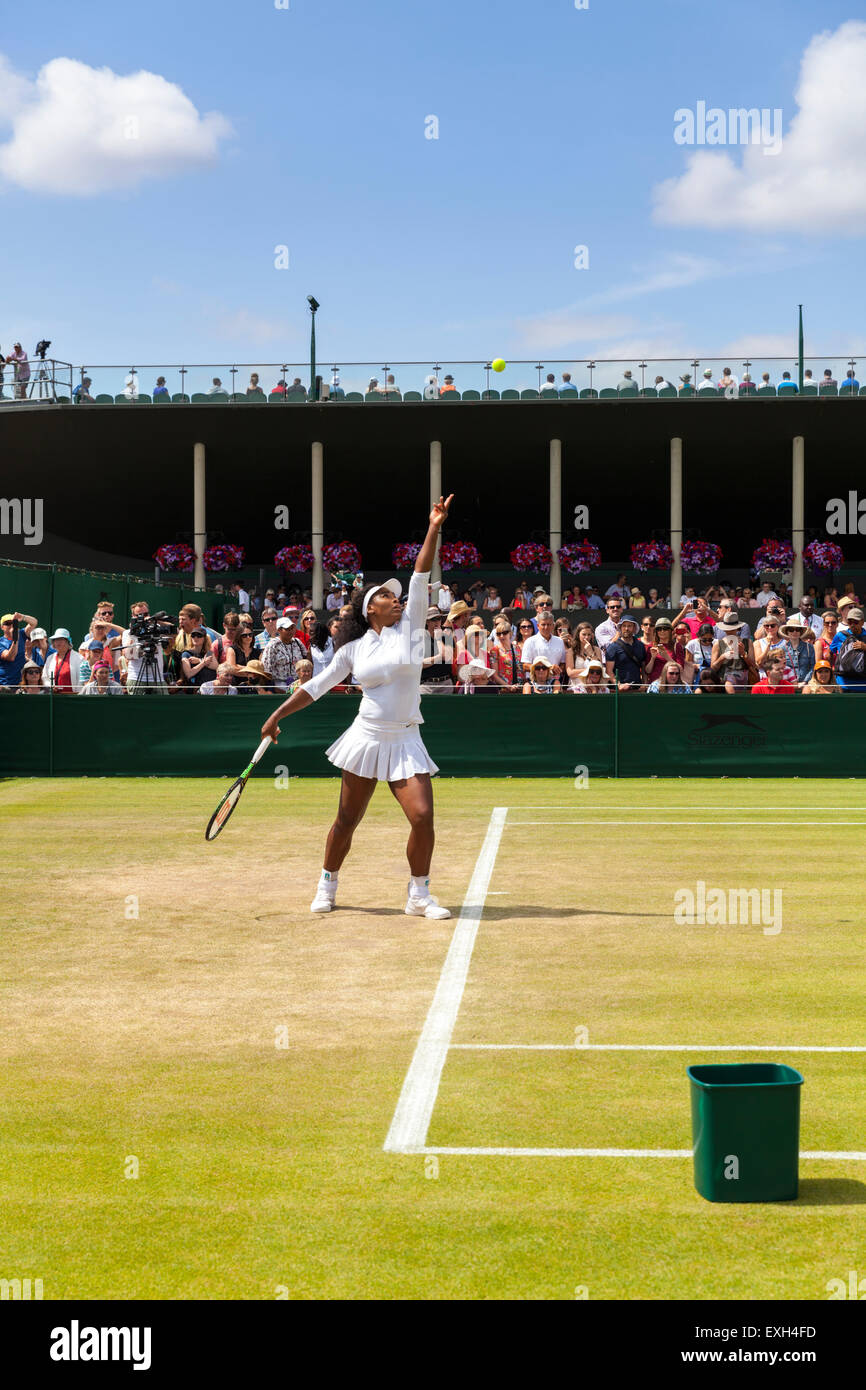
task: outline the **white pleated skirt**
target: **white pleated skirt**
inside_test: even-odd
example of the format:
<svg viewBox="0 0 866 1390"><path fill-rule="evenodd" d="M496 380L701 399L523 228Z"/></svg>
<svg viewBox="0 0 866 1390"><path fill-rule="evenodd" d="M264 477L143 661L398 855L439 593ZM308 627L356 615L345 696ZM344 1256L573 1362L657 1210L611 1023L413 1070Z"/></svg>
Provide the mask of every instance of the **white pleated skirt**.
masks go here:
<svg viewBox="0 0 866 1390"><path fill-rule="evenodd" d="M357 775L392 782L423 773L436 774L440 770L429 756L421 737L419 725L413 723L399 724L372 721L359 715L341 737L326 750L326 756L334 766Z"/></svg>

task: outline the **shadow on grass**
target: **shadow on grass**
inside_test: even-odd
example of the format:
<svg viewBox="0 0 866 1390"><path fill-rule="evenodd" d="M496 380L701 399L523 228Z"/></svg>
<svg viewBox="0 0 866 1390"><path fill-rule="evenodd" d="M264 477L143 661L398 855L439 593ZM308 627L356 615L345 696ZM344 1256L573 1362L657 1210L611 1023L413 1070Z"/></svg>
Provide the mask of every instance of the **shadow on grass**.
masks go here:
<svg viewBox="0 0 866 1390"><path fill-rule="evenodd" d="M672 921L672 913L659 913L616 911L606 911L599 909L586 909L551 907L539 903L527 905L513 904L501 905L493 905L486 903L483 908L483 919L488 920L506 920L510 918L561 919L592 917L599 917L652 919L668 921ZM469 910L478 912L478 907Z"/></svg>
<svg viewBox="0 0 866 1390"><path fill-rule="evenodd" d="M798 1197L793 1205L808 1206L866 1205L866 1183L852 1179L815 1178L817 1179L800 1179Z"/></svg>

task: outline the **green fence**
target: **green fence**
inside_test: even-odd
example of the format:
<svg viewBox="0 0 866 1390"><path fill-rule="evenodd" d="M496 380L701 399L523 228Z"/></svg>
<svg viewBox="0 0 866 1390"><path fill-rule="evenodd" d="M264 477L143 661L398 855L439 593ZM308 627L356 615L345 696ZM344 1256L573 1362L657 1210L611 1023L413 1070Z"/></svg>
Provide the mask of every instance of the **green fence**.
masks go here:
<svg viewBox="0 0 866 1390"><path fill-rule="evenodd" d="M25 566L0 559L0 599L4 611L18 611L35 617L50 634L57 625L69 629L74 645L87 632L98 601L105 597L114 603L116 621L126 627L129 617L130 603L146 599L152 613L163 609L175 615L184 603L193 602L201 607L208 623L220 630L225 601L224 596L174 584L157 585L151 580L129 574L96 573L54 565Z"/></svg>
<svg viewBox="0 0 866 1390"><path fill-rule="evenodd" d="M584 768L590 776L750 776L853 777L866 775L866 698L783 696L775 699L705 695L669 699L637 696L526 698L517 695L494 698L428 697L422 701L424 741L444 776L570 777ZM0 776L237 776L259 741L261 724L274 707L274 697L132 697L101 699L45 694L0 696ZM257 776L285 766L290 776L337 775L323 753L356 716L358 697L333 693L285 721L279 745L269 750Z"/></svg>

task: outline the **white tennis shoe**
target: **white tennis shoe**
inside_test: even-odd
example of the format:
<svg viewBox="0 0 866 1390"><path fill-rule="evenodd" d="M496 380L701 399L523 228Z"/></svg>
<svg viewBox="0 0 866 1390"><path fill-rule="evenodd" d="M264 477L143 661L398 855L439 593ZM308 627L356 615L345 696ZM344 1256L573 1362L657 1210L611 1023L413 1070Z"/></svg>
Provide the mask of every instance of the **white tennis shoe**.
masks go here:
<svg viewBox="0 0 866 1390"><path fill-rule="evenodd" d="M424 896L414 896L410 891L404 911L406 915L418 916L443 920L451 917L450 911L439 904L435 897L428 894Z"/></svg>
<svg viewBox="0 0 866 1390"><path fill-rule="evenodd" d="M332 911L335 907L336 888L330 891L320 885L317 890L316 895L310 907L311 913L320 913Z"/></svg>

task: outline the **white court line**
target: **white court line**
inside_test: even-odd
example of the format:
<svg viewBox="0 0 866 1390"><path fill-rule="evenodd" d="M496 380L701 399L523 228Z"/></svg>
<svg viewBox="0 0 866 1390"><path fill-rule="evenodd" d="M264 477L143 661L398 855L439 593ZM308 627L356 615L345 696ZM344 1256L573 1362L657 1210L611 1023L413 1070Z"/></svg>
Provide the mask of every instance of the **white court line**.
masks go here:
<svg viewBox="0 0 866 1390"><path fill-rule="evenodd" d="M673 826L682 831L686 823L682 820L600 820L595 816L590 819L586 817L581 820L509 820L509 829L515 826ZM809 820L765 820L761 817L760 826L791 826L792 830L802 826L815 826L815 817ZM822 820L822 826L866 826L866 820ZM751 826L755 829L755 820L724 820L718 822L723 826ZM694 823L689 823L689 830L720 830L717 824L699 826Z"/></svg>
<svg viewBox="0 0 866 1390"><path fill-rule="evenodd" d="M712 806L697 801L687 805L666 805L662 808L665 813L671 811L710 811L714 814L728 812L753 810L759 817L765 811L788 811L792 814L833 811L866 811L866 806L861 807L848 805L836 806L812 806L796 807L789 804L784 805L736 806L732 805ZM522 804L508 809L521 810L569 811L573 810L573 802L567 806L556 804ZM646 807L609 804L590 806L587 802L587 808L595 811L624 812L633 810L643 812Z"/></svg>
<svg viewBox="0 0 866 1390"><path fill-rule="evenodd" d="M423 1155L436 1155L549 1158L597 1157L624 1158L669 1158L693 1159L693 1150L687 1149L556 1148L484 1147L425 1147L415 1151ZM799 1158L805 1160L866 1161L866 1151L800 1151Z"/></svg>
<svg viewBox="0 0 866 1390"><path fill-rule="evenodd" d="M478 928L508 811L508 807L496 807L492 811L485 839L479 854L428 1015L412 1058L384 1145L385 1152L417 1152L424 1145L454 1027L462 998Z"/></svg>
<svg viewBox="0 0 866 1390"><path fill-rule="evenodd" d="M662 1052L759 1052L800 1053L866 1053L866 1046L759 1045L649 1044L583 1044L451 1043L451 1050L475 1050L507 1051L511 1050L580 1052L595 1051L639 1051Z"/></svg>

